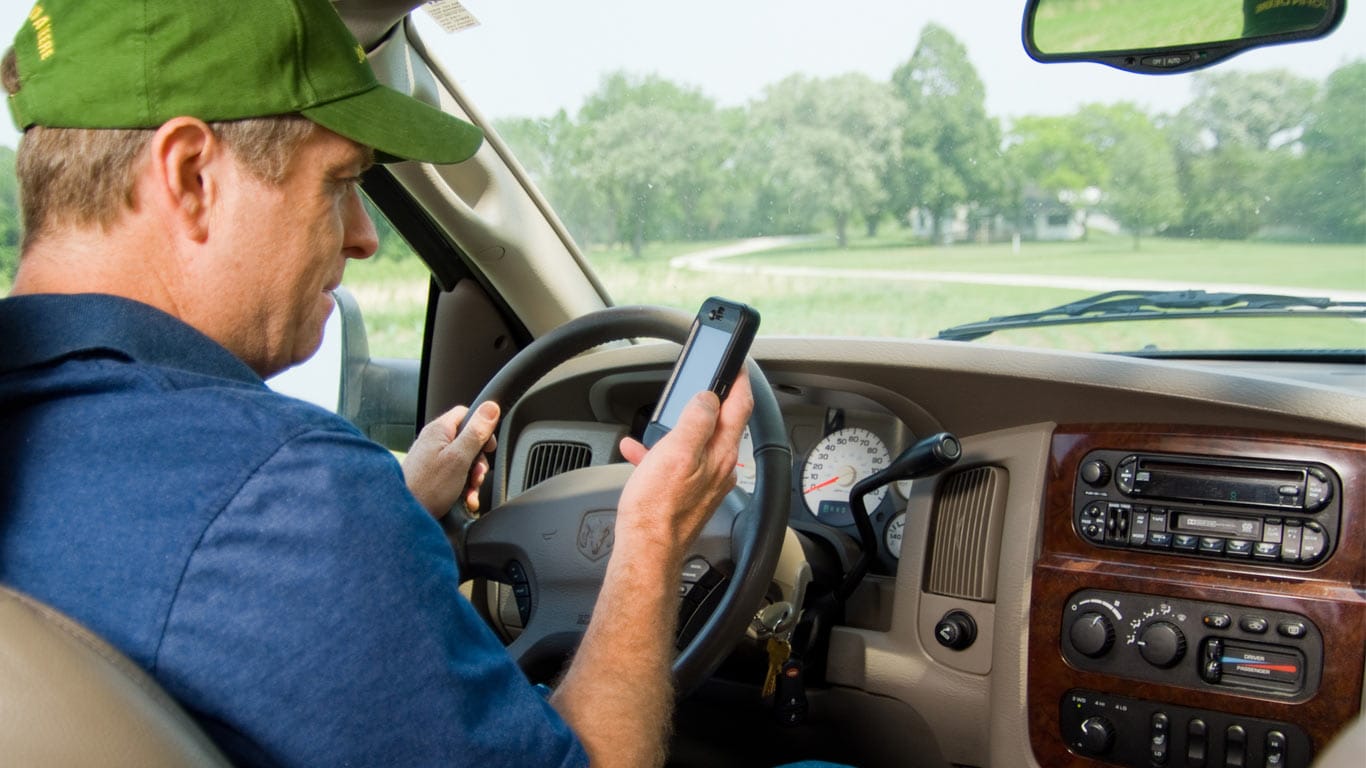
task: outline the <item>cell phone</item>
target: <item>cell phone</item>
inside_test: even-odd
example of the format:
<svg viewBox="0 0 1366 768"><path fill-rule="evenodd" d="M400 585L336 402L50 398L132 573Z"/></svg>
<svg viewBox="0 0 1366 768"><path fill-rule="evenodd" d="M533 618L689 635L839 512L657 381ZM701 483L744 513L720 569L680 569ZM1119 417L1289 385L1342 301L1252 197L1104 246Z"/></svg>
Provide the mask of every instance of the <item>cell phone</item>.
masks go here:
<svg viewBox="0 0 1366 768"><path fill-rule="evenodd" d="M692 324L690 331L645 431L642 442L648 448L674 428L683 409L696 393L708 389L724 400L743 364L759 326L760 316L751 306L712 296L703 302Z"/></svg>

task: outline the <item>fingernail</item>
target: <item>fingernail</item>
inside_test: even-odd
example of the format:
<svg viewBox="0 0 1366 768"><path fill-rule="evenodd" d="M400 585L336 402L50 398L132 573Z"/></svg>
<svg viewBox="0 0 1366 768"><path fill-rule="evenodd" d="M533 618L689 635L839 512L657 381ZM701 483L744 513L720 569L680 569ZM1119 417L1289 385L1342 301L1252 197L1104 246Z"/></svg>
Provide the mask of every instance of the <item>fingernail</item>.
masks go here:
<svg viewBox="0 0 1366 768"><path fill-rule="evenodd" d="M478 411L479 415L487 419L493 419L497 417L498 411L496 404L490 401L480 404Z"/></svg>

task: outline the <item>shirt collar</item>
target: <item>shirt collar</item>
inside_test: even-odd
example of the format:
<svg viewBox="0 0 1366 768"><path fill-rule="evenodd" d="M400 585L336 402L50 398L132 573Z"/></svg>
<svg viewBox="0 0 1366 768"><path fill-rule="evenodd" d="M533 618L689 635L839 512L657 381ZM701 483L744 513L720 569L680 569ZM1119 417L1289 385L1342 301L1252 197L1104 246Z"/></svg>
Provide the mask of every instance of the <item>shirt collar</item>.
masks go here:
<svg viewBox="0 0 1366 768"><path fill-rule="evenodd" d="M175 317L138 301L102 294L43 294L17 296L0 300L0 373L31 367L92 351L116 354L130 360L259 385L263 382L253 370L214 340Z"/></svg>

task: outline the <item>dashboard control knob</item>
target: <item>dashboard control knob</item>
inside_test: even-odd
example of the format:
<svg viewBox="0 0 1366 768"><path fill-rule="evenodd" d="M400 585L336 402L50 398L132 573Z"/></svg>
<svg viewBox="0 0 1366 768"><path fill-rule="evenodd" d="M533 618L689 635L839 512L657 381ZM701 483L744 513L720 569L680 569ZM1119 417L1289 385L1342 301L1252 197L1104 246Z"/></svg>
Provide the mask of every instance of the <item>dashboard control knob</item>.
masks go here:
<svg viewBox="0 0 1366 768"><path fill-rule="evenodd" d="M1083 721L1080 725L1079 737L1076 745L1081 751L1091 755L1102 755L1109 751L1114 742L1114 727L1106 718L1099 716L1092 716Z"/></svg>
<svg viewBox="0 0 1366 768"><path fill-rule="evenodd" d="M960 610L953 610L946 614L936 625L934 633L937 641L942 645L953 650L962 650L968 648L976 639L976 623L969 614Z"/></svg>
<svg viewBox="0 0 1366 768"><path fill-rule="evenodd" d="M1069 637L1074 649L1091 658L1098 658L1106 654L1113 644L1114 636L1113 624L1102 614L1091 610L1080 615L1070 626Z"/></svg>
<svg viewBox="0 0 1366 768"><path fill-rule="evenodd" d="M1110 476L1110 469L1108 465L1102 461L1098 460L1093 460L1087 462L1082 465L1080 472L1081 479L1089 485L1096 487L1103 486L1108 480Z"/></svg>
<svg viewBox="0 0 1366 768"><path fill-rule="evenodd" d="M1181 629L1169 622L1158 621L1143 629L1139 637L1138 643L1141 656L1152 665L1161 668L1169 668L1177 664L1183 657L1186 650L1186 641Z"/></svg>

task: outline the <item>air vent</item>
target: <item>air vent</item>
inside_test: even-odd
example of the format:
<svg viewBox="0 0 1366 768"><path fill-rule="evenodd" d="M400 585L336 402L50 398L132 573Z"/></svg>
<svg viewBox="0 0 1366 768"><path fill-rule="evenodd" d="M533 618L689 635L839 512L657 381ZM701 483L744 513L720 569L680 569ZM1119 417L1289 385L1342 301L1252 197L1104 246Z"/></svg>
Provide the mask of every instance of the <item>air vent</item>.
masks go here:
<svg viewBox="0 0 1366 768"><path fill-rule="evenodd" d="M936 500L931 532L932 537L927 565L926 591L940 595L983 601L994 601L996 577L1008 474L1004 468L987 466L957 472L941 482Z"/></svg>
<svg viewBox="0 0 1366 768"><path fill-rule="evenodd" d="M550 441L539 443L533 446L529 453L523 489L527 489L556 475L591 465L592 451L587 444L576 442Z"/></svg>

